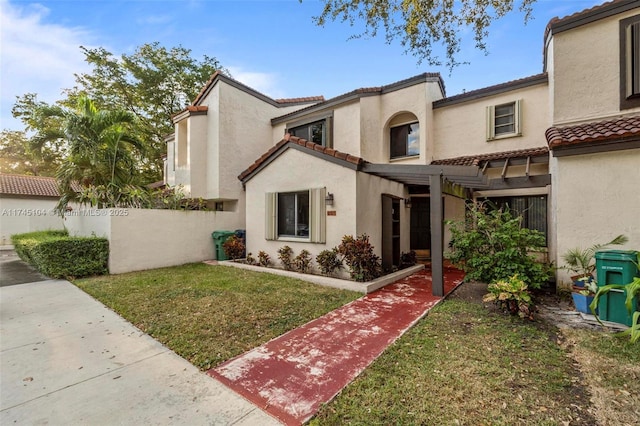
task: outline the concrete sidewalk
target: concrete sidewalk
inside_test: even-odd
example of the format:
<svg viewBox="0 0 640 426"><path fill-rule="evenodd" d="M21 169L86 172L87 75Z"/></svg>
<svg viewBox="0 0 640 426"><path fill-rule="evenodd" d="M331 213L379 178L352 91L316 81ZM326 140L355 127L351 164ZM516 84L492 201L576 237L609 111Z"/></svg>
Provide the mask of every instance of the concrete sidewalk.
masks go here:
<svg viewBox="0 0 640 426"><path fill-rule="evenodd" d="M60 279L0 287L0 424L62 424L66 425L83 424L99 425L110 424L138 425L143 424L172 424L267 425L280 423L136 328L67 281Z"/></svg>

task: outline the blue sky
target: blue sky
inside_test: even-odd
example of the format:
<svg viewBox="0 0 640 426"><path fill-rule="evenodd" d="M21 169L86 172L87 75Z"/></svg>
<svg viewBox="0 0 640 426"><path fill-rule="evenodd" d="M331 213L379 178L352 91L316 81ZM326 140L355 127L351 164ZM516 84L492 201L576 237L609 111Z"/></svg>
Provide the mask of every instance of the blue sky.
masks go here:
<svg viewBox="0 0 640 426"><path fill-rule="evenodd" d="M115 54L130 53L139 45L156 41L167 47L181 45L192 50L193 56L200 58L204 54L215 57L229 70L234 78L273 98L324 95L327 99L358 88L384 85L428 71L442 73L448 96L539 73L542 69L543 33L547 23L554 16L562 17L603 2L596 0L539 0L534 5L533 18L525 26L523 14L515 12L492 26L487 40L488 56L475 49L472 42L465 44L458 60L470 62L457 68L450 74L448 69L421 64L397 42L387 44L383 36L366 39L348 39L363 28L351 27L346 23L331 22L321 29L311 19L322 11L322 2L318 0L211 0L54 0L35 2L27 0L0 0L0 88L1 92L0 129L21 130L23 125L10 116L16 96L31 92L38 93L40 99L51 103L60 98L62 89L74 86L74 73L89 71L78 46L103 47Z"/></svg>

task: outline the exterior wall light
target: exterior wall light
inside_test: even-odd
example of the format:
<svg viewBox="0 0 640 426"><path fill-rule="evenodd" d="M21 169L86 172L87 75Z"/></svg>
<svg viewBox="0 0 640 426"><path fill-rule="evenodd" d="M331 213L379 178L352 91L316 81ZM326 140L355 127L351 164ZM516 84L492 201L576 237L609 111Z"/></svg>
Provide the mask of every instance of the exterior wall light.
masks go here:
<svg viewBox="0 0 640 426"><path fill-rule="evenodd" d="M334 203L334 194L329 192L328 192L325 198L325 201L326 205L332 206Z"/></svg>
<svg viewBox="0 0 640 426"><path fill-rule="evenodd" d="M406 198L404 199L405 207L407 208L411 208L411 198Z"/></svg>

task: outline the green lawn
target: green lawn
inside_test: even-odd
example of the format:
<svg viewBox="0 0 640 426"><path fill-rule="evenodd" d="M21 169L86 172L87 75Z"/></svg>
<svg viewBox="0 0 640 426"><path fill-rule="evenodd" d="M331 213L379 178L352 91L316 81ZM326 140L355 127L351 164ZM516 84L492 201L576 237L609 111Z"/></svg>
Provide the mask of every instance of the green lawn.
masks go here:
<svg viewBox="0 0 640 426"><path fill-rule="evenodd" d="M311 423L321 425L384 425L388 424L427 425L636 425L640 416L640 344L631 344L627 339L598 331L561 330L541 322L524 321L488 309L476 301L456 298L455 294L435 308L393 345L330 403L323 407ZM358 293L327 288L284 277L227 267L193 264L178 267L78 280L77 285L200 368L207 369L246 351L359 297Z"/></svg>
<svg viewBox="0 0 640 426"><path fill-rule="evenodd" d="M581 331L572 345L553 327L530 323L491 312L480 304L457 300L446 300L393 345L333 401L322 408L312 423L319 425L384 425L388 424L429 425L594 425L597 418L603 424L632 424L640 418L640 345L631 345L628 340L596 332ZM603 358L588 371L606 371L607 383L613 384L619 396L614 417L598 404L590 402L593 386L572 356L571 347L585 351L583 355L595 361L596 353ZM613 359L622 364L621 371L612 371Z"/></svg>
<svg viewBox="0 0 640 426"><path fill-rule="evenodd" d="M262 344L286 332L360 297L360 293L318 286L303 281L265 273L258 273L230 267L199 264L191 264L183 266L77 280L75 284L195 365L205 370Z"/></svg>

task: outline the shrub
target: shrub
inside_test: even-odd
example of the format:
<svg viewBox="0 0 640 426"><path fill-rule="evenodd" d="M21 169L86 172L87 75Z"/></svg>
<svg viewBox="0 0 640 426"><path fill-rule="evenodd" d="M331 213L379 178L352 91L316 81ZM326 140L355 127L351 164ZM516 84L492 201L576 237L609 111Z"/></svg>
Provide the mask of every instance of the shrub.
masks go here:
<svg viewBox="0 0 640 426"><path fill-rule="evenodd" d="M319 253L316 257L316 261L320 267L321 273L326 276L330 276L334 274L335 271L342 268L343 266L342 260L339 257L337 248L333 248L332 250L324 250Z"/></svg>
<svg viewBox="0 0 640 426"><path fill-rule="evenodd" d="M517 274L531 288L537 289L548 280L551 274L551 267L539 262L529 253L543 248L545 243L544 237L540 232L521 227L521 217L514 217L508 210L496 209L488 209L485 203L469 204L465 221L447 222L451 227L452 238L450 244L451 251L445 255L456 266L464 270L468 279L491 283Z"/></svg>
<svg viewBox="0 0 640 426"><path fill-rule="evenodd" d="M406 253L401 253L400 260L400 269L402 269L413 266L413 265L417 264L417 255L415 251L411 250L410 252Z"/></svg>
<svg viewBox="0 0 640 426"><path fill-rule="evenodd" d="M338 247L338 251L343 257L344 261L348 266L351 278L359 282L363 282L372 280L382 275L382 269L380 259L373 251L373 247L369 242L369 237L365 233L355 238L349 235L344 236L341 243Z"/></svg>
<svg viewBox="0 0 640 426"><path fill-rule="evenodd" d="M53 278L70 278L104 274L108 273L108 267L109 247L107 239L95 237L69 237L65 231L47 231L45 232L24 234L13 236L12 240L17 252L23 253L19 256L32 265L43 274Z"/></svg>
<svg viewBox="0 0 640 426"><path fill-rule="evenodd" d="M55 239L68 236L68 232L65 230L50 230L46 231L40 231L21 234L15 234L11 236L12 243L17 255L24 261L33 265L33 261L31 258L31 252L34 246L38 244L41 241L51 239Z"/></svg>
<svg viewBox="0 0 640 426"><path fill-rule="evenodd" d="M259 251L258 256L258 264L263 267L267 267L271 264L271 260L269 254L263 251Z"/></svg>
<svg viewBox="0 0 640 426"><path fill-rule="evenodd" d="M501 280L488 285L489 294L485 295L483 299L484 302L494 302L503 310L513 315L518 315L522 318L526 318L533 319L532 314L533 303L526 283L522 280L516 274L507 280Z"/></svg>
<svg viewBox="0 0 640 426"><path fill-rule="evenodd" d="M245 246L241 238L239 238L235 235L231 235L223 244L223 249L227 257L233 260L236 260L244 257L245 250Z"/></svg>
<svg viewBox="0 0 640 426"><path fill-rule="evenodd" d="M283 265L284 269L288 271L293 270L293 261L292 257L293 255L293 251L290 246L285 245L278 250L278 257Z"/></svg>
<svg viewBox="0 0 640 426"><path fill-rule="evenodd" d="M251 252L248 252L246 256L246 263L250 265L254 265L256 264L256 260L253 256Z"/></svg>
<svg viewBox="0 0 640 426"><path fill-rule="evenodd" d="M295 257L294 262L296 268L298 272L304 273L308 273L312 262L311 253L305 249L303 249L300 254Z"/></svg>

